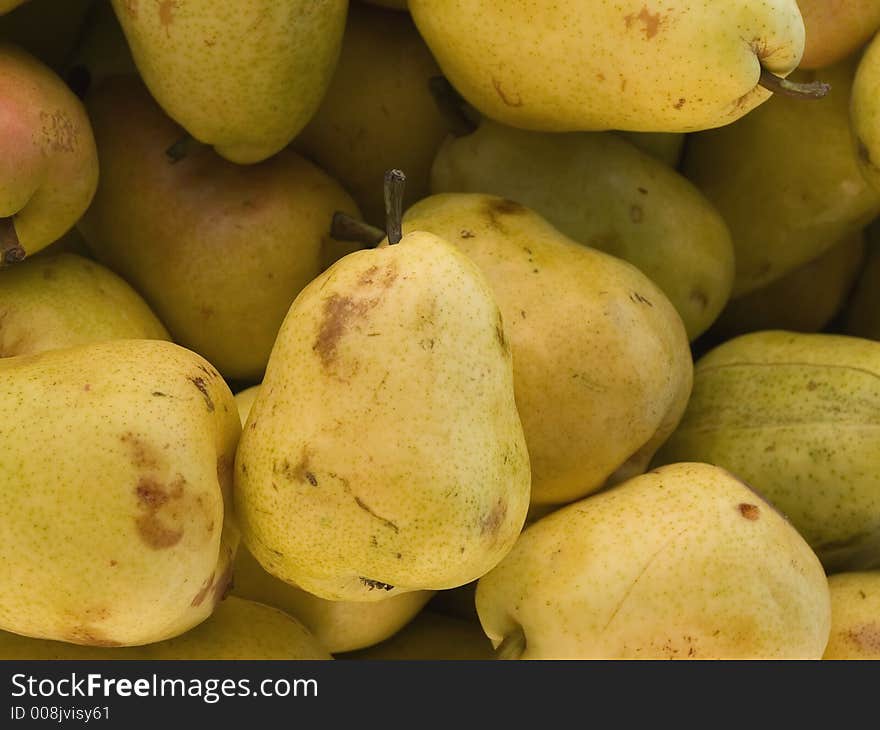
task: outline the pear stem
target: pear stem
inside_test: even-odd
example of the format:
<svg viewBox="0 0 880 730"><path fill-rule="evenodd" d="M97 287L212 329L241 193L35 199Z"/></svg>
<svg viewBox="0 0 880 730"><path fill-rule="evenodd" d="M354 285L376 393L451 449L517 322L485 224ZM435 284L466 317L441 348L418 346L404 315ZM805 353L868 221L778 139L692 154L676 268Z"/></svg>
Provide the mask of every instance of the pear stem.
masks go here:
<svg viewBox="0 0 880 730"><path fill-rule="evenodd" d="M406 176L400 169L392 169L385 172L384 187L384 192L386 216L386 229L389 246L399 243L402 238L402 224L403 204Z"/></svg>
<svg viewBox="0 0 880 730"><path fill-rule="evenodd" d="M464 99L444 76L434 76L429 79L429 90L439 111L449 126L451 133L456 137L461 137L469 135L476 131L479 124L466 113L467 104Z"/></svg>
<svg viewBox="0 0 880 730"><path fill-rule="evenodd" d="M337 241L351 241L359 243L368 248L375 248L385 237L385 233L382 229L375 227L364 221L355 218L341 211L336 211L333 216L330 232L330 236Z"/></svg>
<svg viewBox="0 0 880 730"><path fill-rule="evenodd" d="M184 133L180 138L166 149L165 153L171 164L175 164L188 156L193 151L197 148L204 145L196 140L188 133Z"/></svg>
<svg viewBox="0 0 880 730"><path fill-rule="evenodd" d="M521 658L525 651L526 647L526 638L523 630L521 626L517 626L513 632L507 635L495 649L495 659L500 660L517 660Z"/></svg>
<svg viewBox="0 0 880 730"><path fill-rule="evenodd" d="M803 83L795 82L775 75L766 69L762 67L759 81L759 85L776 94L780 94L806 100L811 99L820 99L826 96L831 88L829 83L818 81Z"/></svg>
<svg viewBox="0 0 880 730"><path fill-rule="evenodd" d="M0 268L19 262L25 258L26 253L19 240L15 229L13 217L0 217Z"/></svg>

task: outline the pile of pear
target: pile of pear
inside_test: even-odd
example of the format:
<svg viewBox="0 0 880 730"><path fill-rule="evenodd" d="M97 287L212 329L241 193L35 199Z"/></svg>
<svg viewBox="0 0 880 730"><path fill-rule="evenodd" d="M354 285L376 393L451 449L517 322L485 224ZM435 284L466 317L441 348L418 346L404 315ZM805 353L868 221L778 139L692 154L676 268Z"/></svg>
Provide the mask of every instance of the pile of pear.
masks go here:
<svg viewBox="0 0 880 730"><path fill-rule="evenodd" d="M709 0L559 2L420 0L187 0L0 0L0 477L0 659L232 659L344 660L649 659L877 659L880 651L880 9L868 1L798 0Z"/></svg>

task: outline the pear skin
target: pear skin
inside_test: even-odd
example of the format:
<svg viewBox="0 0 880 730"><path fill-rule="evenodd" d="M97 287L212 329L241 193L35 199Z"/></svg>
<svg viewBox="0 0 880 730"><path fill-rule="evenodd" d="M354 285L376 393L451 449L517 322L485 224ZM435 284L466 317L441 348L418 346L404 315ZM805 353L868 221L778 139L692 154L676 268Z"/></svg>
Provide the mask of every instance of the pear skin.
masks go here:
<svg viewBox="0 0 880 730"><path fill-rule="evenodd" d="M235 503L245 545L267 572L324 599L372 602L410 591L452 588L474 580L495 565L512 546L523 525L529 501L529 458L514 398L511 353L501 314L486 281L476 266L451 244L429 233L415 231L394 244L348 254L314 280L298 295L283 323L237 451L235 470Z"/></svg>
<svg viewBox="0 0 880 730"><path fill-rule="evenodd" d="M359 216L357 207L341 185L289 148L263 163L240 167L223 159L207 147L193 149L175 164L164 153L180 136L181 129L163 113L136 77L112 76L90 92L87 103L101 148L101 180L94 201L77 225L97 259L123 277L141 293L179 343L203 355L229 379L260 380L279 327L296 294L322 270L333 212L340 210Z"/></svg>
<svg viewBox="0 0 880 730"><path fill-rule="evenodd" d="M328 660L332 658L325 648L294 618L274 608L250 601L230 596L218 604L211 616L194 628L174 638L136 647L97 647L76 645L64 642L35 639L0 631L0 660L50 660L87 660L91 661L122 660Z"/></svg>
<svg viewBox="0 0 880 730"><path fill-rule="evenodd" d="M0 96L5 104L0 121L0 266L13 263L44 248L65 234L78 220L91 202L98 183L98 159L90 121L80 101L54 72L27 52L8 44L0 44Z"/></svg>
<svg viewBox="0 0 880 730"><path fill-rule="evenodd" d="M880 659L880 572L853 572L836 574L829 577L829 585L831 600L831 629L830 636L823 659L830 660L873 660Z"/></svg>
<svg viewBox="0 0 880 730"><path fill-rule="evenodd" d="M164 110L195 139L214 148L219 155L234 163L247 164L263 161L286 147L314 114L330 82L339 54L349 0L326 0L318 3L305 0L255 0L244 4L236 0L189 0L185 2L148 2L140 0L113 0L113 5L143 80Z"/></svg>
<svg viewBox="0 0 880 730"><path fill-rule="evenodd" d="M553 3L537 3L526 0L469 0L409 0L409 11L448 79L469 103L490 119L519 128L546 131L592 131L613 129L649 132L683 132L718 127L733 122L769 98L770 92L758 85L762 69L784 77L797 67L804 49L804 25L795 0L726 0L722 13L715 0L672 0L661 4L635 0L565 0Z"/></svg>
<svg viewBox="0 0 880 730"><path fill-rule="evenodd" d="M685 175L713 202L730 227L736 264L733 299L765 286L822 254L843 238L858 232L880 212L880 193L871 187L860 172L856 144L850 126L850 99L855 103L853 84L855 59L815 72L799 71L793 78L807 82L819 76L832 85L827 98L811 103L778 95L739 121L722 128L689 136L682 165Z"/></svg>
<svg viewBox="0 0 880 730"><path fill-rule="evenodd" d="M856 151L861 172L876 192L880 192L880 102L878 102L878 91L880 82L880 35L875 35L861 55L854 60L857 64L852 89L850 112L850 121L855 140L854 147Z"/></svg>
<svg viewBox="0 0 880 730"><path fill-rule="evenodd" d="M787 520L749 487L727 471L704 463L679 463L660 468L561 509L526 528L511 553L477 584L476 603L482 626L502 658L547 659L820 659L825 648L832 622L827 578L815 554Z"/></svg>
<svg viewBox="0 0 880 730"><path fill-rule="evenodd" d="M821 69L839 62L855 52L870 39L880 26L880 5L873 0L797 0L804 22L806 32L804 53L799 67L803 69Z"/></svg>
<svg viewBox="0 0 880 730"><path fill-rule="evenodd" d="M619 257L636 266L662 289L683 318L690 340L706 330L726 304L732 287L735 268L730 230L718 211L695 186L668 166L611 133L554 134L522 131L484 120L471 135L448 138L439 151L432 167L432 192L490 193L502 196L532 208L568 236L582 244Z"/></svg>
<svg viewBox="0 0 880 730"><path fill-rule="evenodd" d="M489 282L500 307L513 356L517 407L526 436L532 471L531 505L569 502L645 469L654 451L674 429L684 410L691 387L692 359L682 320L666 297L646 276L625 261L573 242L536 213L510 200L488 195L452 193L432 196L411 207L404 216L404 232L425 230L451 241L479 267Z"/></svg>
<svg viewBox="0 0 880 730"><path fill-rule="evenodd" d="M206 619L229 586L232 559L239 535L231 516L232 464L240 426L232 394L215 369L198 355L171 343L155 340L119 340L0 360L0 437L5 445L0 465L0 559L5 567L0 577L0 629L28 636L98 646L138 645L177 636Z"/></svg>
<svg viewBox="0 0 880 730"><path fill-rule="evenodd" d="M880 565L880 449L877 433L880 425L880 393L876 385L880 372L880 343L841 335L764 331L733 338L705 354L695 365L693 393L681 423L655 456L655 465L686 461L703 461L724 467L744 479L787 516L822 561L828 572L869 569Z"/></svg>
<svg viewBox="0 0 880 730"><path fill-rule="evenodd" d="M170 339L168 332L142 299L126 282L111 271L97 263L73 254L61 254L56 256L40 255L16 265L0 277L0 358L34 354L48 350L119 339Z"/></svg>

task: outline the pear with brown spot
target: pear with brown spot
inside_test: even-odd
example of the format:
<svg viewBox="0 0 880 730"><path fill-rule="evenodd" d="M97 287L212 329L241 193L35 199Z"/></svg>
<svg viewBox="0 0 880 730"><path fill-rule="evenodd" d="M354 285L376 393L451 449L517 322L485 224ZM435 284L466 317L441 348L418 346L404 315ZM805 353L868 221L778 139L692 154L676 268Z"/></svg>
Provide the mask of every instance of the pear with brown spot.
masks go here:
<svg viewBox="0 0 880 730"><path fill-rule="evenodd" d="M246 547L269 573L326 599L374 601L409 591L450 588L472 581L492 568L512 546L523 525L529 501L529 458L514 398L511 354L498 305L482 273L462 252L435 234L414 231L399 239L399 212L390 232L393 244L349 254L309 284L295 300L282 326L238 448L235 475L236 510Z"/></svg>
<svg viewBox="0 0 880 730"><path fill-rule="evenodd" d="M511 553L477 584L476 605L483 628L496 647L500 658L547 659L820 659L829 637L831 614L828 583L816 555L787 520L731 473L704 463L678 463L638 476L612 489L560 509L526 528Z"/></svg>
<svg viewBox="0 0 880 730"><path fill-rule="evenodd" d="M102 646L145 644L176 636L206 619L229 588L231 563L239 536L230 513L232 467L240 426L232 394L215 369L201 357L172 343L156 340L119 340L0 360L0 439L5 446L0 461L0 595L0 628L27 636Z"/></svg>
<svg viewBox="0 0 880 730"><path fill-rule="evenodd" d="M831 628L830 637L823 658L827 660L880 660L880 572L853 572L836 574L829 577L829 585L831 600Z"/></svg>

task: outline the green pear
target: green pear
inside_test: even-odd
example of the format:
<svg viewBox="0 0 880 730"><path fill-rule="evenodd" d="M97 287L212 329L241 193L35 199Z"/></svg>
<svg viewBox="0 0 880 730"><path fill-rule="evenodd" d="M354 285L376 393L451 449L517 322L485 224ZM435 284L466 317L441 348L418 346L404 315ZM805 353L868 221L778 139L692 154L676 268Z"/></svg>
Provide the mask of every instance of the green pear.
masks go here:
<svg viewBox="0 0 880 730"><path fill-rule="evenodd" d="M484 120L473 134L448 138L437 154L432 171L433 192L468 192L500 195L530 207L572 239L630 262L655 282L678 310L691 340L704 331L718 315L729 298L734 274L733 248L728 227L712 204L687 179L626 141L608 133L551 134L522 131Z"/></svg>
<svg viewBox="0 0 880 730"><path fill-rule="evenodd" d="M867 229L868 247L867 256L843 315L844 333L851 335L880 341L880 218Z"/></svg>
<svg viewBox="0 0 880 730"><path fill-rule="evenodd" d="M627 132L620 131L616 133L641 150L662 161L672 168L677 168L680 162L683 151L686 135L682 133L673 133Z"/></svg>
<svg viewBox="0 0 880 730"><path fill-rule="evenodd" d="M874 190L880 192L880 103L878 103L878 91L880 84L880 34L876 34L860 56L854 57L857 64L852 90L850 112L850 122L856 141L854 146L856 150L861 171Z"/></svg>
<svg viewBox="0 0 880 730"><path fill-rule="evenodd" d="M138 0L112 0L142 78L163 109L197 141L213 146L218 154L233 162L245 164L264 160L286 147L314 114L330 82L339 54L349 0L254 0L245 4L234 0L199 0L150 2Z"/></svg>
<svg viewBox="0 0 880 730"><path fill-rule="evenodd" d="M750 483L790 519L830 572L867 569L880 565L880 446L877 435L880 418L880 390L876 387L880 371L880 343L840 335L763 331L734 338L708 352L696 363L693 392L682 422L656 455L655 464L700 460L722 466Z"/></svg>
<svg viewBox="0 0 880 730"><path fill-rule="evenodd" d="M180 128L162 112L136 77L112 76L89 93L88 106L101 149L101 180L94 201L78 224L96 258L122 276L141 293L180 344L203 355L230 379L259 380L281 323L297 292L320 272L324 264L323 250L334 211L359 212L341 185L289 148L263 163L242 167L224 160L207 147L195 148L175 164L164 152L180 135ZM131 193L132 181L137 181L138 196Z"/></svg>
<svg viewBox="0 0 880 730"><path fill-rule="evenodd" d="M778 96L735 123L719 129L690 135L681 169L719 209L732 233L736 265L733 298L737 298L766 285L821 255L843 238L860 230L880 212L880 195L862 177L848 117L855 63L852 59L820 72L821 77L832 84L829 96L814 104ZM814 77L816 72L797 72L797 78L805 81Z"/></svg>
<svg viewBox="0 0 880 730"><path fill-rule="evenodd" d="M94 138L88 116L80 101L54 72L28 53L12 45L0 44L0 96L3 100L3 114L0 120L0 268L36 252L63 236L72 227L87 208L96 190L98 178L98 161Z"/></svg>
<svg viewBox="0 0 880 730"><path fill-rule="evenodd" d="M842 308L859 275L865 254L864 232L858 231L830 248L817 258L795 269L769 284L730 302L711 328L709 335L717 343L744 333L768 329L780 329L802 332L817 332L825 328Z"/></svg>
<svg viewBox="0 0 880 730"><path fill-rule="evenodd" d="M839 62L854 53L870 39L880 26L880 5L874 0L797 0L804 22L806 33L805 47L799 68L806 69L821 69Z"/></svg>
<svg viewBox="0 0 880 730"><path fill-rule="evenodd" d="M245 545L268 573L320 597L333 600L374 601L411 591L447 589L472 581L492 568L512 546L523 525L529 501L529 458L514 396L512 357L503 319L488 283L475 264L450 243L428 232L411 232L400 240L398 217L388 244L346 255L301 291L284 320L238 448L235 469L235 500Z"/></svg>
<svg viewBox="0 0 880 730"><path fill-rule="evenodd" d="M412 622L386 641L363 650L337 656L338 659L371 660L439 661L490 660L494 659L493 647L478 623L451 617L429 611L422 611Z"/></svg>
<svg viewBox="0 0 880 730"><path fill-rule="evenodd" d="M30 355L48 350L118 339L171 339L164 327L140 296L122 279L101 265L73 254L61 254L56 256L40 255L25 261L0 276L0 357Z"/></svg>
<svg viewBox="0 0 880 730"><path fill-rule="evenodd" d="M505 334L513 353L516 402L524 430L532 469L531 503L536 504L569 502L597 490L610 480L618 480L644 470L655 450L674 429L684 410L691 387L692 359L682 320L659 288L633 266L608 254L576 244L536 213L510 200L482 194L453 193L430 196L409 209L404 218L404 232L427 231L453 243L479 266L491 286L505 322Z"/></svg>
<svg viewBox="0 0 880 730"><path fill-rule="evenodd" d="M831 629L830 636L823 659L830 660L873 660L880 659L880 572L854 572L832 575L829 579L829 585L831 601Z"/></svg>
<svg viewBox="0 0 880 730"><path fill-rule="evenodd" d="M804 25L795 0L727 0L722 10L715 0L673 0L650 7L642 0L563 0L552 3L537 3L526 0L469 0L409 0L409 10L445 74L460 93L485 116L514 127L546 131L622 130L652 132L684 132L723 126L748 113L771 95L759 82L789 74L799 63L804 47Z"/></svg>
<svg viewBox="0 0 880 730"><path fill-rule="evenodd" d="M239 533L230 517L232 467L240 426L232 394L215 369L201 357L172 343L155 340L121 340L49 351L36 355L0 359L0 438L4 444L0 465L0 601L0 629L32 637L103 646L147 644L180 634L206 619L229 586L231 564Z"/></svg>
<svg viewBox="0 0 880 730"><path fill-rule="evenodd" d="M367 220L376 225L384 224L384 202L380 182L386 169L396 167L405 170L407 177L405 206L427 196L431 163L448 131L448 125L429 91L429 79L441 73L409 15L353 3L350 9L340 58L334 77L318 111L294 142L294 147L338 180L351 193ZM395 123L392 118L402 102L406 108L406 124Z"/></svg>
<svg viewBox="0 0 880 730"><path fill-rule="evenodd" d="M317 641L299 621L277 609L254 602L230 596L218 604L211 616L196 627L179 636L142 646L126 647L106 647L80 646L64 642L29 638L6 632L0 632L0 660L41 660L45 661L76 660L102 661L113 660L327 660L332 658L325 648Z"/></svg>
<svg viewBox="0 0 880 730"><path fill-rule="evenodd" d="M815 554L786 519L731 473L707 464L681 462L638 476L605 492L565 507L526 528L511 552L477 584L476 602L481 624L502 658L543 659L820 659L830 632L831 613L827 579Z"/></svg>
<svg viewBox="0 0 880 730"><path fill-rule="evenodd" d="M75 46L93 0L29 0L13 11L3 16L3 7L9 8L8 0L0 0L0 43L10 43L19 46L56 72L61 73L69 55Z"/></svg>

